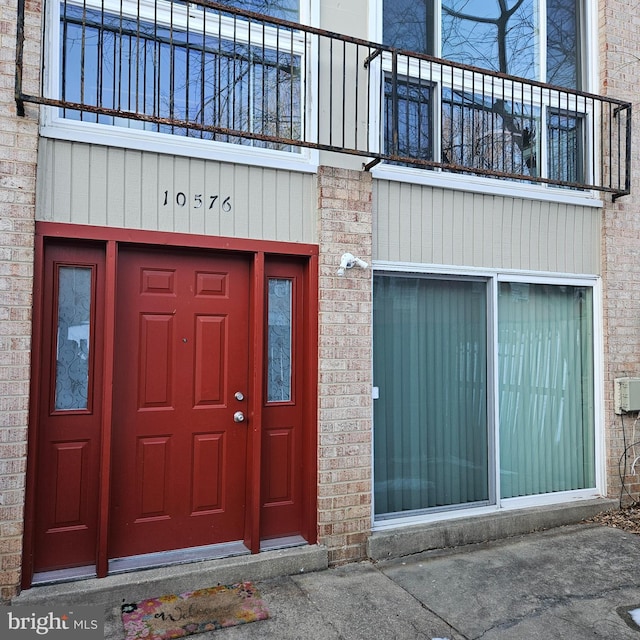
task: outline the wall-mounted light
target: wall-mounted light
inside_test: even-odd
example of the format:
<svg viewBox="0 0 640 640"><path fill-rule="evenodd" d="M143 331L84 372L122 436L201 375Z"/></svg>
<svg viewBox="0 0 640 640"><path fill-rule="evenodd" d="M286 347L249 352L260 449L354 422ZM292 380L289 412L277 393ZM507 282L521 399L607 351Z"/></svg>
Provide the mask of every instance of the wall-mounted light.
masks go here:
<svg viewBox="0 0 640 640"><path fill-rule="evenodd" d="M349 269L355 266L365 269L368 267L368 263L356 257L350 253L344 253L342 256L339 268L337 272L338 276L343 276L345 272L345 269Z"/></svg>

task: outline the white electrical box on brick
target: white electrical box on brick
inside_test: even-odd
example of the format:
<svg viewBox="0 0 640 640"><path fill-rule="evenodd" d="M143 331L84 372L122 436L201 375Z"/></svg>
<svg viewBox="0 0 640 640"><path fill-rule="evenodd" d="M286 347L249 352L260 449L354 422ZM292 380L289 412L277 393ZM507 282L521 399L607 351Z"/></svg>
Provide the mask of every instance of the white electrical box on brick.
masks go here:
<svg viewBox="0 0 640 640"><path fill-rule="evenodd" d="M628 412L640 411L640 378L627 377L615 379L614 383L614 410L616 414L620 414Z"/></svg>

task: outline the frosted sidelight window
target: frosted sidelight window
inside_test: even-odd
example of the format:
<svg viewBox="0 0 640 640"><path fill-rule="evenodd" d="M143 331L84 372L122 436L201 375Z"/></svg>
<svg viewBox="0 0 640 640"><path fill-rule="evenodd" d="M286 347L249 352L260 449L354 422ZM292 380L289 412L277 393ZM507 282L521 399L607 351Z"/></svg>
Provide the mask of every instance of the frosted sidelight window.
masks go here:
<svg viewBox="0 0 640 640"><path fill-rule="evenodd" d="M80 410L88 408L89 367L91 301L92 295L92 269L87 267L65 267L58 268L58 291L56 361L55 410Z"/></svg>
<svg viewBox="0 0 640 640"><path fill-rule="evenodd" d="M268 282L268 296L267 377L267 402L282 402L291 400L292 386L292 283L291 279L270 278Z"/></svg>

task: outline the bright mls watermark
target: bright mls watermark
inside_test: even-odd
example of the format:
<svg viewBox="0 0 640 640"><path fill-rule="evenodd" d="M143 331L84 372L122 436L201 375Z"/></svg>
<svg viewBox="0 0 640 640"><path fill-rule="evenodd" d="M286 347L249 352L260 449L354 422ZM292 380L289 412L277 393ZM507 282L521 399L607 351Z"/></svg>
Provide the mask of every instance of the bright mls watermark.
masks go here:
<svg viewBox="0 0 640 640"><path fill-rule="evenodd" d="M0 607L0 637L9 640L46 638L55 640L59 639L80 640L101 640L104 636L104 609L100 606L76 605L70 607L18 606Z"/></svg>

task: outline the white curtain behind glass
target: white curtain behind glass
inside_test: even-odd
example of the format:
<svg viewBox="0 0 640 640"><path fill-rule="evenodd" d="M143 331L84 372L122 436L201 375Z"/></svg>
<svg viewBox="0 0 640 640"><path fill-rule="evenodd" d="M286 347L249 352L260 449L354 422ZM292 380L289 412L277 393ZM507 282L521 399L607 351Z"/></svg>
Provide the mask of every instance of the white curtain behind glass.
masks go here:
<svg viewBox="0 0 640 640"><path fill-rule="evenodd" d="M591 289L583 287L501 283L498 301L501 495L505 498L588 488L595 486L593 380L593 321Z"/></svg>

